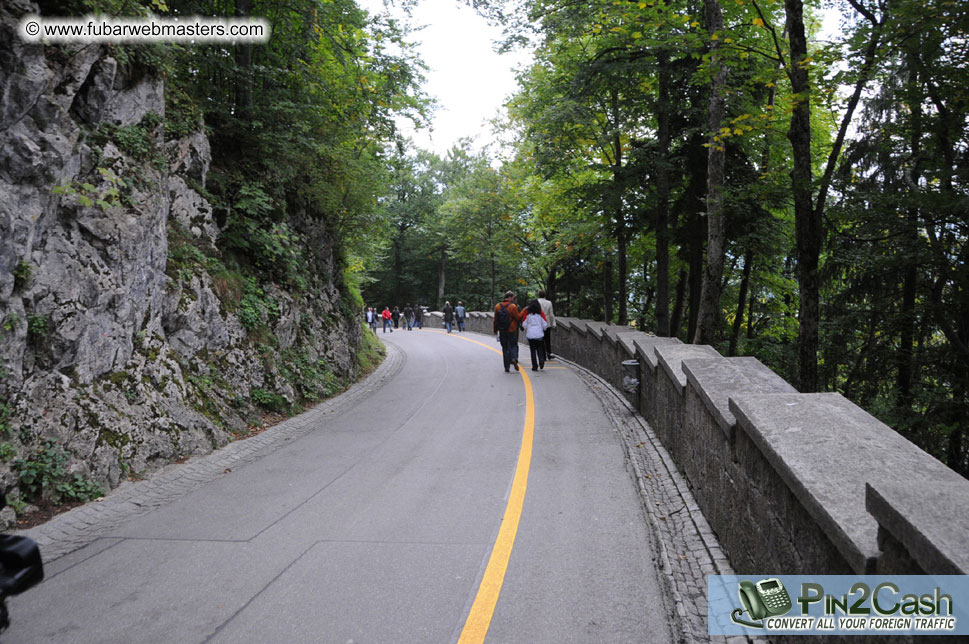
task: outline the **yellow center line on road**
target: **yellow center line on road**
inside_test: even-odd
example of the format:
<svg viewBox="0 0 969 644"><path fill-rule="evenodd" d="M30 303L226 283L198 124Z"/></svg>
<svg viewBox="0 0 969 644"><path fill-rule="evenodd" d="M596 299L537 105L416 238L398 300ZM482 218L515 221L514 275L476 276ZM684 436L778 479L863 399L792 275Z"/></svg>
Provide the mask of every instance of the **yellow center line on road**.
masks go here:
<svg viewBox="0 0 969 644"><path fill-rule="evenodd" d="M484 642L504 580L521 517L529 473L534 434L534 396L529 378L523 369L519 371L524 384L526 401L525 420L519 457L508 501L499 531L477 593L457 644L479 644ZM483 343L458 335L452 336L476 344L498 353L502 352Z"/></svg>

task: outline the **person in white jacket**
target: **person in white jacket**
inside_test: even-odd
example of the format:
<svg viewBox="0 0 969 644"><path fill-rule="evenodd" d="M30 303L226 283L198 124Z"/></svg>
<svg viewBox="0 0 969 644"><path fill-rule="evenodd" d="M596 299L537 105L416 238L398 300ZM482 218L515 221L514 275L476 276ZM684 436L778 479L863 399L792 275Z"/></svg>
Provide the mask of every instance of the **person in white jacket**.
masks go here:
<svg viewBox="0 0 969 644"><path fill-rule="evenodd" d="M538 301L545 316L548 326L545 331L544 340L546 359L550 360L554 358L551 348L551 339L552 331L556 326L555 316L553 310L553 304L550 300L546 299L546 292L542 290L538 292Z"/></svg>
<svg viewBox="0 0 969 644"><path fill-rule="evenodd" d="M526 339L529 345L533 372L544 368L546 357L544 341L545 331L548 327L548 322L537 299L533 299L529 303L521 319L520 325L524 329Z"/></svg>

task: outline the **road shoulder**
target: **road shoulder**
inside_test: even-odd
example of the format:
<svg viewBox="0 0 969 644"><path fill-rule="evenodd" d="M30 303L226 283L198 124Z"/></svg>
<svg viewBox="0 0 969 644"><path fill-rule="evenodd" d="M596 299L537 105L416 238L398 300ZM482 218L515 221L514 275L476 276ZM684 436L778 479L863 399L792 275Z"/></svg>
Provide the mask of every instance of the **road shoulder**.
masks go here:
<svg viewBox="0 0 969 644"><path fill-rule="evenodd" d="M660 581L664 586L667 612L671 617L674 632L680 633L682 642L753 642L761 644L765 641L741 636L728 638L708 634L706 576L735 574L713 531L700 510L685 479L676 468L672 459L644 418L638 414L624 396L608 383L587 369L561 358L555 358L558 362L568 365L587 385L600 402L606 415L613 423L627 457L626 461L640 493L644 517L654 537L656 560Z"/></svg>
<svg viewBox="0 0 969 644"><path fill-rule="evenodd" d="M325 425L327 418L345 412L392 380L402 369L406 361L406 353L392 344L385 343L386 357L375 371L340 394L324 401L302 414L289 418L253 437L235 442L204 456L195 457L184 463L169 465L143 481L123 484L100 500L85 504L55 517L43 524L15 533L27 536L37 542L46 565L95 541L122 523L183 497L204 484L225 474L234 468L253 462L295 439Z"/></svg>

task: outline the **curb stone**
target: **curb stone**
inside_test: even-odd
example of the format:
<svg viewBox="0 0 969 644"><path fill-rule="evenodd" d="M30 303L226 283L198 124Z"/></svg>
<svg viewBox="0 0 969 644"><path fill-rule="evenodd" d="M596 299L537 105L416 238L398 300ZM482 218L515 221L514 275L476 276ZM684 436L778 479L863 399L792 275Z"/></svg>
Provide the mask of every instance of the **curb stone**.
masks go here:
<svg viewBox="0 0 969 644"><path fill-rule="evenodd" d="M325 426L327 417L343 412L393 379L402 369L406 361L405 353L392 344L384 344L387 352L385 359L374 372L339 395L321 402L311 410L285 420L250 438L233 442L211 453L193 458L185 463L166 466L144 481L123 484L98 501L88 503L56 516L46 523L13 534L26 535L38 543L45 565L94 542L122 523L179 499L210 481L222 476L226 469L254 462L294 439Z"/></svg>

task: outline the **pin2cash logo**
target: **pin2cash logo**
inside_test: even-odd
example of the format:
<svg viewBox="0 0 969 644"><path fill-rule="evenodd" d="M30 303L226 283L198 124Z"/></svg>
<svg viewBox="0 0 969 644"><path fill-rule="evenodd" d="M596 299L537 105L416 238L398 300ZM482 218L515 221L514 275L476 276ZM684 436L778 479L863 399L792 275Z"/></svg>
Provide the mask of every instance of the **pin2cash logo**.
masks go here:
<svg viewBox="0 0 969 644"><path fill-rule="evenodd" d="M800 584L800 593L797 599L799 615L785 616L793 609L793 602L780 579L772 577L756 582L745 580L739 582L738 592L742 608L734 609L730 616L732 622L750 628L762 628L766 630L805 631L885 631L906 632L929 631L953 631L957 620L953 615L952 597L937 586L931 592L919 594L903 592L898 585L890 581L884 581L873 586L860 581L853 583L848 592L840 595L827 594L822 584L809 582ZM816 617L808 615L810 609L817 603L824 613ZM745 612L750 619L742 618Z"/></svg>
<svg viewBox="0 0 969 644"><path fill-rule="evenodd" d="M737 624L753 628L764 628L763 622L764 618L786 615L793 607L789 594L779 578L767 578L755 583L747 580L740 581L738 591L743 608L735 609L731 614L731 620ZM762 620L757 622L749 621L740 618L745 611L753 620Z"/></svg>

